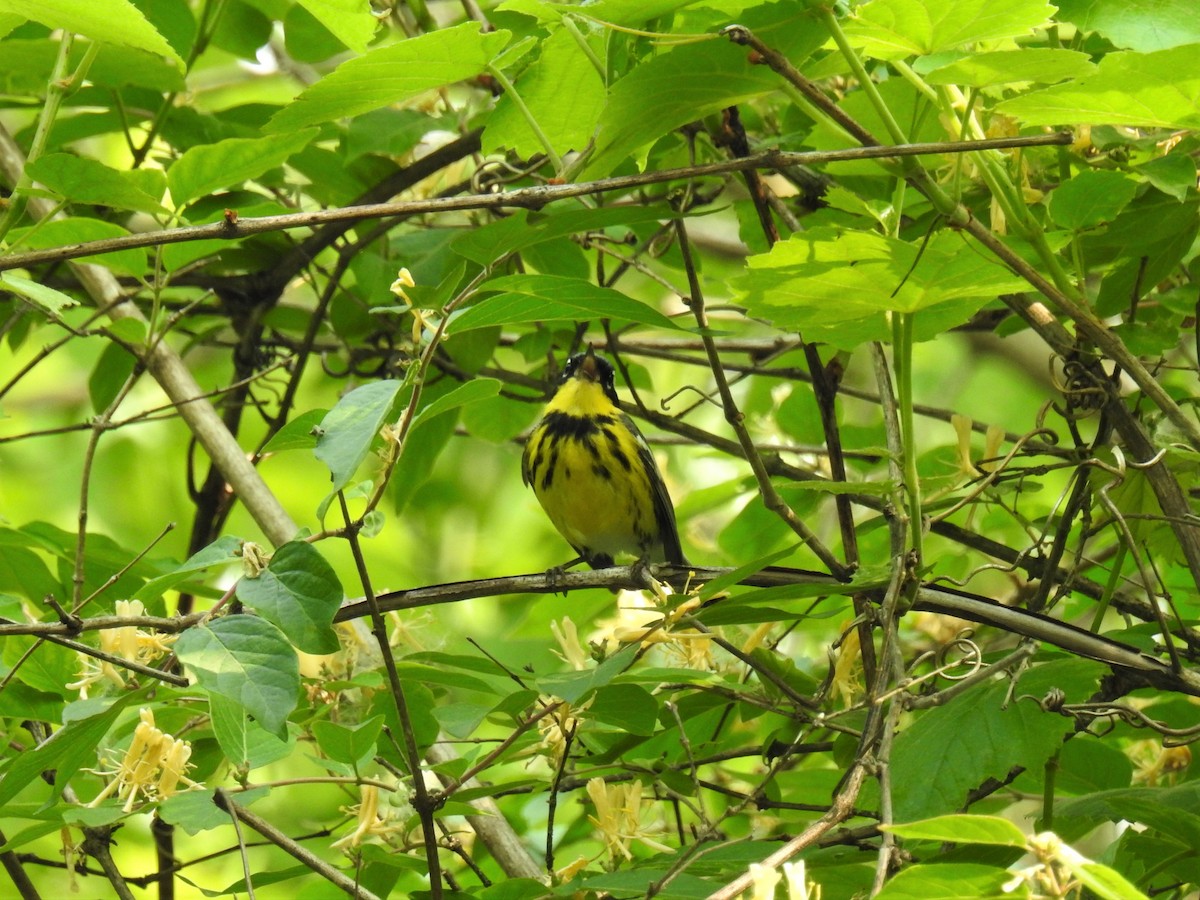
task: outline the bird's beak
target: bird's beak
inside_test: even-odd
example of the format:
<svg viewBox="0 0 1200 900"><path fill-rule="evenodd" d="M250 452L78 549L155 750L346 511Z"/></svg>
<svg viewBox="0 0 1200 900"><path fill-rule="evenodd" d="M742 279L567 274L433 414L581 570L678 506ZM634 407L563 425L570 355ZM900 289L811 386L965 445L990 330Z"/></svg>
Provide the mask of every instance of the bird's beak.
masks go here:
<svg viewBox="0 0 1200 900"><path fill-rule="evenodd" d="M594 353L594 348L589 344L586 354L576 370L576 376L590 382L597 382L600 378L600 374L597 359Z"/></svg>

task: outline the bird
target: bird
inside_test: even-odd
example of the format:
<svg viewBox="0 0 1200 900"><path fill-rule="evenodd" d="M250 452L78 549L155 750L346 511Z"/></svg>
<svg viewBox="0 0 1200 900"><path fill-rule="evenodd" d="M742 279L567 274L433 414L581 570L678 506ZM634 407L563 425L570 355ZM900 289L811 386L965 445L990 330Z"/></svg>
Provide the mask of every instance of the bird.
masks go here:
<svg viewBox="0 0 1200 900"><path fill-rule="evenodd" d="M522 457L522 480L531 488L553 525L579 555L571 564L583 561L594 569L611 567L620 554L632 554L639 564L663 562L688 566L681 548L673 505L648 443L629 416L621 411L614 383L614 367L589 345L587 352L573 355L565 363L558 387L527 440Z"/></svg>

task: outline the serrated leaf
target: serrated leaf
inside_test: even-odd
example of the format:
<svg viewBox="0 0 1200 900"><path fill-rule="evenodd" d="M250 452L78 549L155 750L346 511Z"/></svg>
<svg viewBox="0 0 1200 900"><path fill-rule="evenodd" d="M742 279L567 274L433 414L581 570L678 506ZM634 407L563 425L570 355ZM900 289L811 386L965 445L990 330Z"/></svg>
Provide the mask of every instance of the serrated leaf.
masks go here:
<svg viewBox="0 0 1200 900"><path fill-rule="evenodd" d="M495 296L486 297L453 318L450 327L459 331L502 325L528 324L545 321L576 321L609 318L675 330L681 328L660 312L613 289L594 285L584 280L553 275L524 274L505 276L491 280L480 286L479 293L497 292Z"/></svg>
<svg viewBox="0 0 1200 900"><path fill-rule="evenodd" d="M293 541L282 545L274 553L267 568L254 577L244 577L237 584L237 597L277 627L301 650L315 654L331 653L338 649L340 643L332 629L333 617L345 596L335 571L315 547L304 541Z"/></svg>
<svg viewBox="0 0 1200 900"><path fill-rule="evenodd" d="M595 178L609 174L628 155L689 122L779 88L779 79L765 67L752 65L747 59L745 50L732 44L706 42L677 48L638 66L610 89L608 101L596 125L596 152L586 165L582 177ZM814 20L805 19L804 24L811 32L813 50L826 38L825 32Z"/></svg>
<svg viewBox="0 0 1200 900"><path fill-rule="evenodd" d="M983 844L1016 847L1026 847L1027 839L1020 829L1010 821L997 816L960 814L936 817L904 824L884 825L880 828L906 839L973 844Z"/></svg>
<svg viewBox="0 0 1200 900"><path fill-rule="evenodd" d="M158 199L148 194L130 174L109 167L94 159L78 157L67 153L49 153L28 164L27 173L32 178L72 203L96 205L143 212L153 215L166 215L167 212Z"/></svg>
<svg viewBox="0 0 1200 900"><path fill-rule="evenodd" d="M1055 0L1059 20L1073 23L1083 31L1096 31L1120 48L1149 52L1187 44L1200 44L1200 18L1193 0Z"/></svg>
<svg viewBox="0 0 1200 900"><path fill-rule="evenodd" d="M552 148L560 154L573 150L583 150L591 139L597 118L606 99L606 90L600 74L566 29L560 29L543 42L539 58L524 71L515 86L516 92ZM545 151L544 147L515 101L507 94L501 98L486 127L482 138L484 152L505 147L525 158Z"/></svg>
<svg viewBox="0 0 1200 900"><path fill-rule="evenodd" d="M183 60L137 8L127 0L90 0L83 2L76 0L0 0L0 15L14 15L40 23L53 30L59 29L84 35L98 42L138 48L171 59L181 72L185 67Z"/></svg>
<svg viewBox="0 0 1200 900"><path fill-rule="evenodd" d="M44 312L56 318L63 309L78 305L78 301L55 289L30 280L10 272L2 272L0 276L0 288L11 292L25 299Z"/></svg>
<svg viewBox="0 0 1200 900"><path fill-rule="evenodd" d="M174 645L177 656L199 685L210 693L226 698L239 706L266 730L282 740L286 738L286 719L297 705L300 683L298 661L295 651L281 632L272 624L258 617L247 615L231 615L185 631Z"/></svg>
<svg viewBox="0 0 1200 900"><path fill-rule="evenodd" d="M1058 85L1025 94L999 103L995 109L1028 125L1056 125L1101 124L1143 127L1184 128L1200 127L1200 67L1195 66L1196 52L1193 44L1151 53L1119 52L1109 54L1101 60L1096 73Z"/></svg>
<svg viewBox="0 0 1200 900"><path fill-rule="evenodd" d="M1012 0L998 4L990 0L873 0L856 8L843 29L852 44L863 48L868 55L880 59L901 59L905 57L926 55L983 41L1028 35L1036 28L1048 22L1055 8L1043 0Z"/></svg>
<svg viewBox="0 0 1200 900"><path fill-rule="evenodd" d="M364 385L345 395L321 421L321 431L314 454L331 470L334 493L350 483L383 425L387 421L396 397L404 383L394 380L385 380Z"/></svg>
<svg viewBox="0 0 1200 900"><path fill-rule="evenodd" d="M776 244L769 253L749 258L747 272L732 282L750 312L773 322L779 328L801 330L807 340L824 340L847 349L867 340L890 340L889 312L916 313L917 339L922 341L966 320L985 304L1001 294L1022 290L1026 283L983 253L967 252L961 236L943 231L923 246L868 232L835 233L826 229L813 229Z"/></svg>
<svg viewBox="0 0 1200 900"><path fill-rule="evenodd" d="M1063 80L1083 77L1097 71L1088 54L1079 51L1047 48L1028 48L1017 51L1000 51L969 54L954 62L938 67L925 74L925 80L932 84L954 84L977 87L1028 82L1039 84L1053 84Z"/></svg>
<svg viewBox="0 0 1200 900"><path fill-rule="evenodd" d="M255 178L283 164L288 158L306 147L317 134L316 129L307 129L290 135L261 138L231 138L210 144L203 144L187 149L168 171L167 181L173 203L179 209L201 196L207 195L219 189L233 186Z"/></svg>
<svg viewBox="0 0 1200 900"><path fill-rule="evenodd" d="M366 49L378 26L379 21L372 15L369 0L297 0L298 5L304 8L348 48L361 53Z"/></svg>
<svg viewBox="0 0 1200 900"><path fill-rule="evenodd" d="M971 789L989 778L1003 778L1014 766L1039 767L1060 747L1063 735L1071 731L1071 723L1044 711L1030 701L1005 704L1009 684L1000 683L977 687L944 706L927 711L897 737L892 757L895 819L913 821L959 809ZM1021 681L1020 692L1040 696L1051 687L1062 687L1069 696L1080 696L1093 685L1099 665L1079 659L1044 665L1028 673Z"/></svg>
<svg viewBox="0 0 1200 900"><path fill-rule="evenodd" d="M376 49L344 63L333 72L301 93L291 104L273 116L265 130L278 133L356 115L409 99L429 90L476 76L485 70L488 63L507 43L511 34L504 30L482 34L478 22L469 22L421 35L390 46Z"/></svg>

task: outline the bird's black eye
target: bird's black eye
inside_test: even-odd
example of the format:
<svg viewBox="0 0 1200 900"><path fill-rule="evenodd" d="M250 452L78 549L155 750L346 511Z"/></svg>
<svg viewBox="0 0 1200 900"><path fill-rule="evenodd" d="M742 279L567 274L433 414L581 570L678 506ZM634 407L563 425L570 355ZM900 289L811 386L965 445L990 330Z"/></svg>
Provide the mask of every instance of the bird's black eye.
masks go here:
<svg viewBox="0 0 1200 900"><path fill-rule="evenodd" d="M575 354L567 359L560 377L560 382L564 383L575 375L581 362L586 354Z"/></svg>

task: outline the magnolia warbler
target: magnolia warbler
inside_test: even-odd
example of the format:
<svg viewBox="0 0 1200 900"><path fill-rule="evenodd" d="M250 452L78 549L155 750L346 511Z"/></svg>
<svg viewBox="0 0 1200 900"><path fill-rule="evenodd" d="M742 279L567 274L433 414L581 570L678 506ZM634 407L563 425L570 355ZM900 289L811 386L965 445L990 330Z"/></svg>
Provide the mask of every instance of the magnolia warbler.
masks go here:
<svg viewBox="0 0 1200 900"><path fill-rule="evenodd" d="M619 410L612 365L589 349L568 359L558 388L526 443L522 460L522 480L531 487L551 521L584 562L597 569L612 566L618 553L632 554L642 561L687 565L680 546L673 506L650 448L632 420Z"/></svg>

